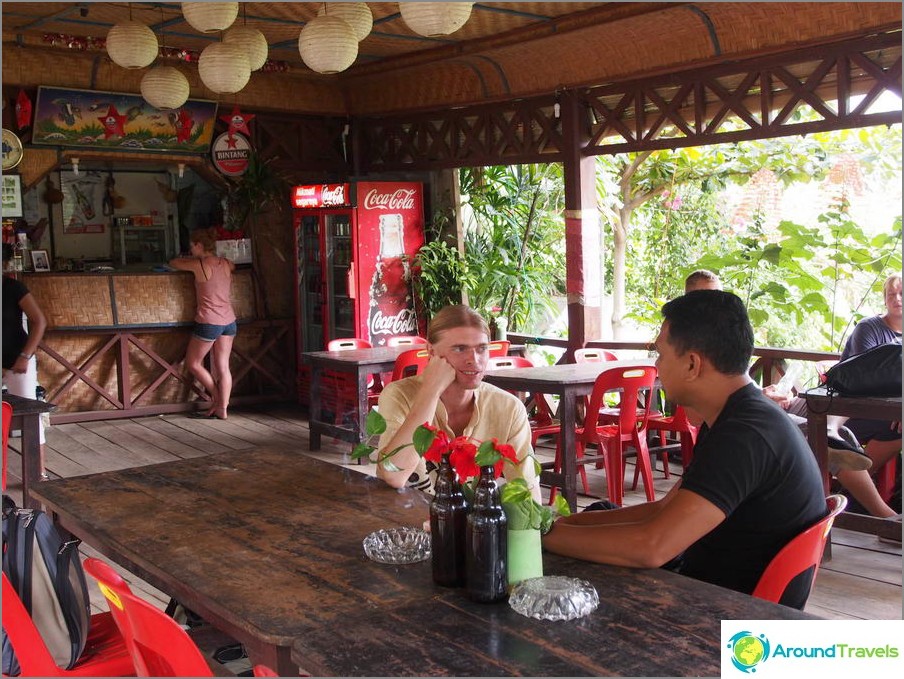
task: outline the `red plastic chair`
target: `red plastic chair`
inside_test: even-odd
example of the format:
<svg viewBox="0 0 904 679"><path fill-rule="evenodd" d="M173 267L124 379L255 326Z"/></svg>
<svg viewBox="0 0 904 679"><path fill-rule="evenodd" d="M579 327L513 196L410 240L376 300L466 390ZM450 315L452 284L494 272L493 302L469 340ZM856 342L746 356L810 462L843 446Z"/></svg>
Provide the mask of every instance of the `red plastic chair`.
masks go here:
<svg viewBox="0 0 904 679"><path fill-rule="evenodd" d="M678 435L681 447L682 464L685 469L691 462L698 429L689 423L685 409L679 405L675 405L673 416L653 416L649 418L647 426L650 431L660 431L660 446L666 446L666 433L671 432ZM663 451L660 455L663 462L665 478L670 478L670 472L668 464L668 453Z"/></svg>
<svg viewBox="0 0 904 679"><path fill-rule="evenodd" d="M413 375L420 374L426 366L429 361L429 352L425 349L412 349L403 352L397 357L392 374L391 381L395 381Z"/></svg>
<svg viewBox="0 0 904 679"><path fill-rule="evenodd" d="M101 677L136 676L136 671L125 642L110 612L92 615L87 645L75 667L69 670L61 669L56 663L14 588L4 572L2 576L2 625L15 651L21 670L21 676L57 676L61 677L72 676Z"/></svg>
<svg viewBox="0 0 904 679"><path fill-rule="evenodd" d="M337 351L353 349L372 348L372 344L366 340L358 338L337 338L329 341L327 345L327 351Z"/></svg>
<svg viewBox="0 0 904 679"><path fill-rule="evenodd" d="M335 394L335 401L328 400L337 416L336 422L338 423L346 412L352 412L356 409L357 385L349 373L330 371L324 375L332 383ZM336 351L372 348L372 344L368 340L357 338L341 338L328 341L327 351ZM368 377L368 401L370 405L376 404L383 387L381 376L377 372Z"/></svg>
<svg viewBox="0 0 904 679"><path fill-rule="evenodd" d="M413 345L423 345L427 344L427 340L419 336L397 336L391 337L387 340L387 346L391 347Z"/></svg>
<svg viewBox="0 0 904 679"><path fill-rule="evenodd" d="M884 502L889 503L894 492L898 473L899 455L895 455L884 464L877 470L875 475L877 490Z"/></svg>
<svg viewBox="0 0 904 679"><path fill-rule="evenodd" d="M2 489L6 490L7 460L7 450L10 427L13 413L13 409L10 403L4 401L2 404Z"/></svg>
<svg viewBox="0 0 904 679"><path fill-rule="evenodd" d="M551 408L543 393L531 393L526 403L529 413L529 422L532 434L532 446L536 447L537 442L541 436L548 435L558 436L560 432L560 423L554 419ZM487 370L494 370L518 368L530 368L535 367L531 360L520 356L491 357L488 360Z"/></svg>
<svg viewBox="0 0 904 679"><path fill-rule="evenodd" d="M624 444L631 444L635 450L648 502L655 499L650 458L646 439L647 427L657 371L653 366L626 366L607 369L597 377L590 398L584 425L576 429L576 455L585 493L589 491L585 468L584 450L587 445L596 445L599 449L599 458L606 470L608 499L621 506L623 497L624 459ZM614 424L599 425L597 414L606 393L617 390L622 393L622 402L632 406L618 408L618 421ZM560 472L562 464L561 449L557 448L554 471ZM554 500L557 487L552 486L550 496L550 503ZM644 409L633 407L635 403L644 403Z"/></svg>
<svg viewBox="0 0 904 679"><path fill-rule="evenodd" d="M488 348L489 357L506 357L508 354L510 346L510 342L506 340L496 340L489 343Z"/></svg>
<svg viewBox="0 0 904 679"><path fill-rule="evenodd" d="M808 569L814 568L810 586L811 592L819 568L827 539L835 518L845 509L848 501L844 495L837 494L826 497L828 515L795 537L780 550L766 567L751 596L778 603L791 580Z"/></svg>
<svg viewBox="0 0 904 679"><path fill-rule="evenodd" d="M596 348L583 348L576 349L574 353L575 363L603 362L619 360L617 355L613 352L604 349Z"/></svg>

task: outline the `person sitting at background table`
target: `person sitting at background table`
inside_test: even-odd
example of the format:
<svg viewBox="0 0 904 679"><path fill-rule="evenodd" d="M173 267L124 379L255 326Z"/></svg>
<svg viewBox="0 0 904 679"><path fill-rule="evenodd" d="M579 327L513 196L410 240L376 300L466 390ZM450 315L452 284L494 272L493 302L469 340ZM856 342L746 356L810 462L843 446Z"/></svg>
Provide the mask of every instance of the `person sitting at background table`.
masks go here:
<svg viewBox="0 0 904 679"><path fill-rule="evenodd" d="M35 298L24 284L11 276L4 275L2 284L3 324L2 333L3 381L11 394L30 399L36 399L37 371L35 354L44 335L47 325L46 318ZM45 435L43 419L39 427L40 455L40 466L42 478L47 478L44 471L45 457ZM12 244L2 243L2 259L5 272L14 254ZM24 322L27 318L27 331Z"/></svg>
<svg viewBox="0 0 904 679"><path fill-rule="evenodd" d="M750 594L771 559L793 538L828 513L818 465L799 429L759 391L746 372L753 352L753 332L743 301L731 293L707 290L688 293L665 304L662 309L664 319L656 343L658 376L669 400L698 412L703 418L692 461L681 478L661 500L607 511L588 511L559 519L543 538L543 546L551 552L586 560L638 568L660 567L680 556L671 568L685 575ZM810 581L797 577L783 595L781 603L801 609L807 601Z"/></svg>
<svg viewBox="0 0 904 679"><path fill-rule="evenodd" d="M466 305L450 305L437 312L429 323L426 348L431 356L422 374L388 383L379 396L378 409L388 425L380 439L378 458L402 445L406 446L391 458L396 470L388 470L378 463L377 476L393 487L401 488L407 484L428 490L433 487L426 464L411 445L414 431L425 422L445 431L450 437L466 435L478 443L493 437L514 448L521 463L517 467L506 460L503 471L505 478L524 477L536 501L540 501L539 482L535 473L530 428L525 407L517 397L495 386L482 382L489 356L490 333L487 323L476 311Z"/></svg>
<svg viewBox="0 0 904 679"><path fill-rule="evenodd" d="M236 317L231 300L231 288L232 276L235 266L232 261L215 255L215 231L211 229L197 229L190 234L190 257L179 257L170 261L169 265L175 269L192 272L194 276L197 303L194 328L186 350L185 365L190 372L202 385L212 399L211 407L205 412L199 411L190 415L194 417L226 419L233 382L230 366L230 356L237 330ZM204 359L211 350L216 380L204 365Z"/></svg>

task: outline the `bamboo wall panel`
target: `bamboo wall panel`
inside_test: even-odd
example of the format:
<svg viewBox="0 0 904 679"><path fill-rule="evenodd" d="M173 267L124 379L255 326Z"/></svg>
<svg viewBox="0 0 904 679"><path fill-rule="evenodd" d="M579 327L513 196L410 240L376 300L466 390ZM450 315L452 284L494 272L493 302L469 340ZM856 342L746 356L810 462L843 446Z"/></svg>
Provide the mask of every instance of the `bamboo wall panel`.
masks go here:
<svg viewBox="0 0 904 679"><path fill-rule="evenodd" d="M182 322L191 322L195 312L195 296L192 276L188 273L166 275L140 275L112 276L118 321L122 325L156 324Z"/></svg>
<svg viewBox="0 0 904 679"><path fill-rule="evenodd" d="M32 293L47 318L49 328L60 326L66 327L79 326L112 326L114 321L108 276L104 275L56 274L37 274L24 276L24 282Z"/></svg>
<svg viewBox="0 0 904 679"><path fill-rule="evenodd" d="M38 383L46 388L48 399L57 404L60 411L103 410L114 409L114 406L83 381L77 380L72 387L60 396L55 395L73 375L61 364L49 357L46 353L39 351L37 355ZM71 364L80 367L103 347L110 335L76 334L59 335L49 331L45 336L42 344L46 344ZM107 352L96 361L86 372L93 381L106 387L107 391L115 398L118 375L115 353Z"/></svg>

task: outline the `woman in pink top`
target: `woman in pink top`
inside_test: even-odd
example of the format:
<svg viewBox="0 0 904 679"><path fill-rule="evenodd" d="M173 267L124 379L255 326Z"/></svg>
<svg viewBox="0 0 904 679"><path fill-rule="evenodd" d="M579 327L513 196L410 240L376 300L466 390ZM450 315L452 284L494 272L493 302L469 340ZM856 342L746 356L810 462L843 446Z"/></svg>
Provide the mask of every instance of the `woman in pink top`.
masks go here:
<svg viewBox="0 0 904 679"><path fill-rule="evenodd" d="M170 264L174 269L193 272L195 282L197 304L194 329L187 348L185 360L186 367L212 397L212 407L206 412L199 411L191 416L198 417L226 419L233 381L229 365L230 355L237 330L236 319L230 297L232 274L235 267L232 261L215 255L215 241L213 229L203 229L192 232L190 239L190 257L182 257L171 260ZM204 365L204 359L211 350L214 371L218 377L216 381Z"/></svg>

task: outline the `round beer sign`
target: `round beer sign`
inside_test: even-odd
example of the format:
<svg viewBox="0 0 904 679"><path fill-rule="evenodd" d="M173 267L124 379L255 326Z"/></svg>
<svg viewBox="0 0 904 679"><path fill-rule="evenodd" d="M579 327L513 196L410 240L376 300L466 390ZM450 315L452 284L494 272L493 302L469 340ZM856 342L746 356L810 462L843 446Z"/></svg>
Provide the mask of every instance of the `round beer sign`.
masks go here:
<svg viewBox="0 0 904 679"><path fill-rule="evenodd" d="M238 176L244 174L248 167L251 151L251 146L247 137L234 131L231 136L227 133L220 134L213 142L211 152L213 162L216 168L223 174L227 176Z"/></svg>

